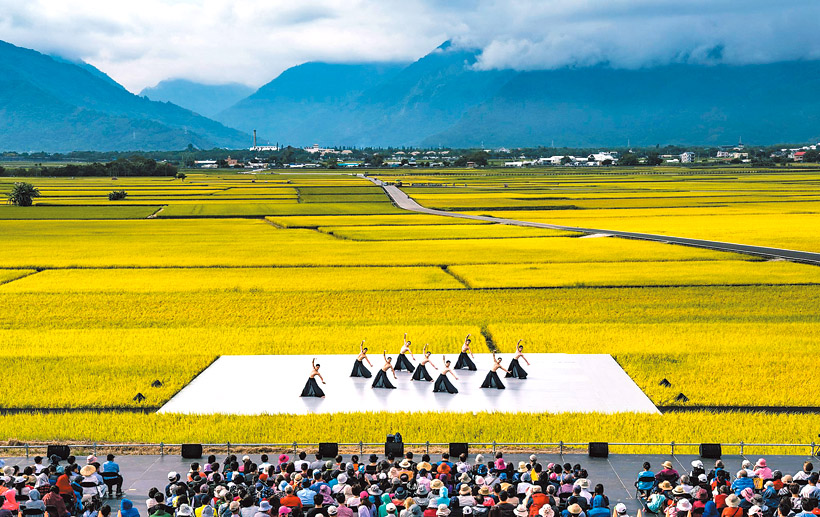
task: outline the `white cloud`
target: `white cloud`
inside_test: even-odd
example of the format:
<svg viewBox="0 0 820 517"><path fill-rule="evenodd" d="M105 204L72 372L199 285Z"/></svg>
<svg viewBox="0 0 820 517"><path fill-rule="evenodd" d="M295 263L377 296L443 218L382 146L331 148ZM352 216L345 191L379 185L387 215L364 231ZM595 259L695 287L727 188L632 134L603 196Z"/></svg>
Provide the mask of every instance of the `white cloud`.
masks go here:
<svg viewBox="0 0 820 517"><path fill-rule="evenodd" d="M820 4L815 0L791 0L787 3L758 0L511 0L302 0L296 1L234 0L61 0L0 0L0 39L45 52L89 61L134 92L166 78L184 78L210 83L237 81L252 85L263 84L288 67L310 60L341 62L370 61L409 61L419 58L446 39L483 50L478 68L514 68L523 70L608 63L618 67L635 67L672 62L718 62L749 63L820 57L820 40L814 27L820 15Z"/></svg>

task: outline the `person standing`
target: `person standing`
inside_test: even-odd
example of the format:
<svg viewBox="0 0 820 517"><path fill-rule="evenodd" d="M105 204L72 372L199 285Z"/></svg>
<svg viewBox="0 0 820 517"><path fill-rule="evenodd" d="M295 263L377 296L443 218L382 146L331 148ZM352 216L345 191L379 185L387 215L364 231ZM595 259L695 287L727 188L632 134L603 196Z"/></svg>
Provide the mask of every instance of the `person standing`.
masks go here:
<svg viewBox="0 0 820 517"><path fill-rule="evenodd" d="M322 382L322 384L326 384L322 376L319 372L320 365L316 363L314 358L312 361L312 371L306 384L300 396L301 397L310 397L325 398L325 394L318 385L315 379L317 375Z"/></svg>

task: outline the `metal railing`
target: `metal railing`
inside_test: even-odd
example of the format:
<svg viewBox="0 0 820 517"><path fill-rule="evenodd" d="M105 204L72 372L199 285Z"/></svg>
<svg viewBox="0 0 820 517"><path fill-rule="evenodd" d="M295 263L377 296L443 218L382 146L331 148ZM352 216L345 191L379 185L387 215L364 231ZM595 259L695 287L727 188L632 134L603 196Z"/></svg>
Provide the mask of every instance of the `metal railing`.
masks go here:
<svg viewBox="0 0 820 517"><path fill-rule="evenodd" d="M164 456L172 449L182 448L183 443L114 443L104 442L82 443L58 443L28 443L9 445L0 445L2 451L24 450L26 459L30 457L32 451L45 450L50 445L67 445L73 450L89 451L96 456L98 450L158 449L160 455ZM468 442L467 446L472 450L498 452L517 452L524 451L551 450L559 454L584 452L589 445L589 442L493 442ZM237 443L225 442L223 443L201 443L203 449L223 451L228 454L245 450L264 448L277 451L297 453L301 450L315 450L319 447L319 442L301 443ZM815 442L790 444L778 443L746 443L742 441L737 443L719 443L722 448L737 449L741 457L750 449L769 448L780 448L786 451L795 448L808 449L810 457L820 453L820 447ZM639 447L666 452L673 456L682 449L698 449L701 443L678 443L673 442L608 442L609 447ZM360 442L351 443L337 443L340 449L357 451L363 455L365 451L380 450L385 446L384 442ZM450 442L428 442L402 442L406 448L416 451L422 450L429 454L432 448L436 449L447 448Z"/></svg>

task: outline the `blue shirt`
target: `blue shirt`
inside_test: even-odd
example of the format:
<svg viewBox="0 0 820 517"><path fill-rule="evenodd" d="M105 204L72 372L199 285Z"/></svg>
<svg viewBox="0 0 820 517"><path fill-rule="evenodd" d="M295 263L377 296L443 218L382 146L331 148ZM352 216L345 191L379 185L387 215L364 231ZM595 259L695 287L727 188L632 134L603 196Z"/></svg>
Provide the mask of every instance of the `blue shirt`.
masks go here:
<svg viewBox="0 0 820 517"><path fill-rule="evenodd" d="M108 461L103 464L102 468L102 472L120 473L120 468L118 464L116 462L112 461Z"/></svg>

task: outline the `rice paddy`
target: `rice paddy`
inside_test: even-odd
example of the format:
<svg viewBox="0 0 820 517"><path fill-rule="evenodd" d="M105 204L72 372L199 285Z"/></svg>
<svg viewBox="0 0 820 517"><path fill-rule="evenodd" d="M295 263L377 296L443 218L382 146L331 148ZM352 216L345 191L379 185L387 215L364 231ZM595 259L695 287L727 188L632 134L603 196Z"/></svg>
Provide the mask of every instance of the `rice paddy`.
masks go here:
<svg viewBox="0 0 820 517"><path fill-rule="evenodd" d="M289 174L228 175L191 173L186 180L131 178L29 179L44 192L33 208L0 207L0 356L14 363L0 397L2 408L157 408L222 354L356 353L362 339L374 354L398 352L405 331L418 351L427 342L436 353L457 353L465 335L472 334L478 352L497 348L505 358L520 338L530 352L609 353L659 406L818 407L820 398L809 382L797 383L794 376L816 352L820 329L820 274L817 266L756 259L749 256L617 238L583 238L575 233L485 223L402 211L368 180L347 174ZM664 168L649 174L557 174L553 171L451 171L385 174L380 179L397 182L422 205L562 225L645 232L819 251L815 220L820 214L820 176L814 171L709 172ZM392 424L386 415L364 413L315 417L204 417L123 413L106 414L109 425L101 430L86 413L3 415L2 438L134 441L378 441ZM523 415L514 436L531 441L805 441L812 437L812 415L723 414L697 411L659 415ZM408 413L400 424L407 440L512 440L511 427L499 416ZM123 205L106 199L113 188L130 192ZM40 389L59 378L60 390ZM319 428L338 430L339 435L322 436ZM1 193L12 179L0 179ZM682 392L689 402L674 400Z"/></svg>

